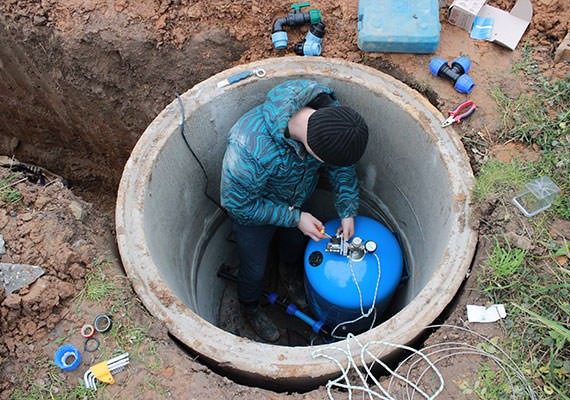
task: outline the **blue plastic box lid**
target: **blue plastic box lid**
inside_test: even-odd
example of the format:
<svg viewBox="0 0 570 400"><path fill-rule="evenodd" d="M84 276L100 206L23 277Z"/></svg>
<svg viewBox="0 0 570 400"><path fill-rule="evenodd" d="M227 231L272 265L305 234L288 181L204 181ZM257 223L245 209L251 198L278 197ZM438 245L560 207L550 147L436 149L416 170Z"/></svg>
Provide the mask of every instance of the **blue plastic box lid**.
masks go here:
<svg viewBox="0 0 570 400"><path fill-rule="evenodd" d="M386 1L370 0L359 0L358 29L358 46L361 50L369 52L429 53L434 53L439 44L441 28L439 17L439 0L390 0Z"/></svg>

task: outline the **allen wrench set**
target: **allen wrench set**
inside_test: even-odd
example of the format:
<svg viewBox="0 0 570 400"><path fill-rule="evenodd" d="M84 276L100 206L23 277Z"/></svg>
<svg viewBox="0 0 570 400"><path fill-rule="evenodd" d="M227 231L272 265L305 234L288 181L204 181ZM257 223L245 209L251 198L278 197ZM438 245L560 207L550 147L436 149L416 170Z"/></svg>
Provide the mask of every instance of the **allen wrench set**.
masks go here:
<svg viewBox="0 0 570 400"><path fill-rule="evenodd" d="M115 381L113 375L113 373L121 372L130 361L128 352L127 352L108 360L101 362L90 367L84 374L84 383L86 388L97 390L96 382L97 380L109 384L113 384Z"/></svg>

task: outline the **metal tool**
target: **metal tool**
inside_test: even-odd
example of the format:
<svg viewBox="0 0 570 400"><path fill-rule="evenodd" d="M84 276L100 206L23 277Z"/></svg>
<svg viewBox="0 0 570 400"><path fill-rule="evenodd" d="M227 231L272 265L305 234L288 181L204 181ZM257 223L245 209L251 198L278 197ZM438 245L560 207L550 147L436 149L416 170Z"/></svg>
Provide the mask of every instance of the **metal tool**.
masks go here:
<svg viewBox="0 0 570 400"><path fill-rule="evenodd" d="M258 77L258 78L262 78L266 76L266 72L263 68L259 68L252 71L244 71L237 74L233 75L228 78L218 82L217 87L220 88L227 86L240 81L254 75Z"/></svg>
<svg viewBox="0 0 570 400"><path fill-rule="evenodd" d="M448 112L449 117L442 122L441 126L446 127L454 123L460 123L462 120L467 118L473 114L477 107L472 100L469 100L463 103L462 103L454 110Z"/></svg>
<svg viewBox="0 0 570 400"><path fill-rule="evenodd" d="M106 383L111 384L115 383L112 373L117 373L123 370L126 365L129 364L129 353L127 352L106 361L104 361L90 367L84 374L84 383L87 388L97 390L96 384L96 380Z"/></svg>

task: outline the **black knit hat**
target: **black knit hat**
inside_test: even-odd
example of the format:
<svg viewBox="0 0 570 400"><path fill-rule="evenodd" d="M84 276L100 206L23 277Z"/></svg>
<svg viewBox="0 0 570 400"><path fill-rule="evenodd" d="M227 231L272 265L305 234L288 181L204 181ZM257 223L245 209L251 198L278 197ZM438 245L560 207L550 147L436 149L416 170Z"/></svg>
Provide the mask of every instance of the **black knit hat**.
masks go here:
<svg viewBox="0 0 570 400"><path fill-rule="evenodd" d="M364 152L368 141L368 128L366 123L360 114L351 108L344 106L337 107L327 107L319 109L310 116L308 121L307 142L309 147L319 158L327 163L339 166L348 166L354 164L360 159Z"/></svg>

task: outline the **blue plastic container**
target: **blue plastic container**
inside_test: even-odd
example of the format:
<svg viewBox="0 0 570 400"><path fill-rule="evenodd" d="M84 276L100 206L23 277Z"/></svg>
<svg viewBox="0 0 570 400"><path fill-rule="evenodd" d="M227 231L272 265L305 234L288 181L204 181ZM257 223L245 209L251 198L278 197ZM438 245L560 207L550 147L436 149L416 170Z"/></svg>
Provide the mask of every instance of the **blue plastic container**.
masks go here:
<svg viewBox="0 0 570 400"><path fill-rule="evenodd" d="M441 26L439 19L439 0L387 0L383 1L373 0L359 0L358 27L358 46L361 50L369 52L427 53L434 53L439 45Z"/></svg>
<svg viewBox="0 0 570 400"><path fill-rule="evenodd" d="M315 241L310 240L305 252L304 260L306 296L310 310L317 319L324 322L331 330L341 324L341 328L337 333L344 335L349 332L359 333L370 328L374 317L377 321L388 305L402 278L403 266L403 255L399 244L393 233L382 224L368 217L358 216L355 220L355 237L362 239L363 243L374 242L377 249L373 252L366 252L363 258L355 261L346 255L326 251L328 240ZM340 225L340 220L336 219L325 223L325 231L330 234L334 234ZM374 303L375 307L369 318L361 318L362 315L368 313ZM358 319L356 323L346 323Z"/></svg>

